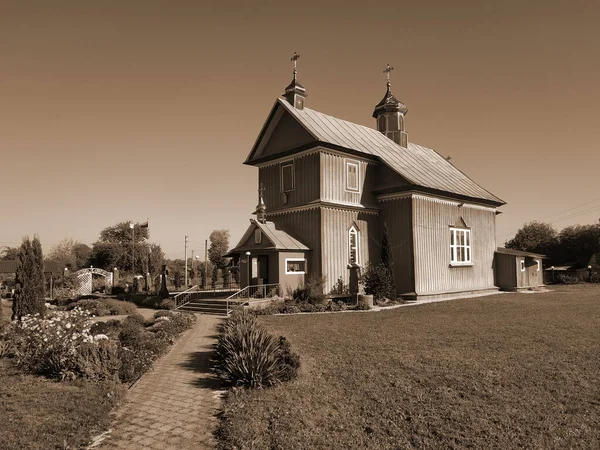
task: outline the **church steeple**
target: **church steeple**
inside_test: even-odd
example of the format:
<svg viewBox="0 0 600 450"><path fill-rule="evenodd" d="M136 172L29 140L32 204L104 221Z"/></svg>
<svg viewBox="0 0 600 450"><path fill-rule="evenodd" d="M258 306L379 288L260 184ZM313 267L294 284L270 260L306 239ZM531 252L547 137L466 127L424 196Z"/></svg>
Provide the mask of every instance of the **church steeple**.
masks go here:
<svg viewBox="0 0 600 450"><path fill-rule="evenodd" d="M395 69L388 64L386 68L383 72L386 73L387 81L387 86L386 93L381 101L376 105L372 116L377 119L377 130L401 146L406 148L408 143L405 128L404 119L409 109L391 93L390 72Z"/></svg>
<svg viewBox="0 0 600 450"><path fill-rule="evenodd" d="M263 223L267 222L266 221L266 206L264 202L263 196L264 188L262 182L258 191L259 196L258 206L257 204L256 209L254 213L257 217L258 222Z"/></svg>
<svg viewBox="0 0 600 450"><path fill-rule="evenodd" d="M295 52L291 59L293 62L294 71L293 72L293 79L291 83L287 86L283 95L291 105L300 110L304 109L304 101L307 96L306 90L297 80L297 60L299 59L300 55Z"/></svg>

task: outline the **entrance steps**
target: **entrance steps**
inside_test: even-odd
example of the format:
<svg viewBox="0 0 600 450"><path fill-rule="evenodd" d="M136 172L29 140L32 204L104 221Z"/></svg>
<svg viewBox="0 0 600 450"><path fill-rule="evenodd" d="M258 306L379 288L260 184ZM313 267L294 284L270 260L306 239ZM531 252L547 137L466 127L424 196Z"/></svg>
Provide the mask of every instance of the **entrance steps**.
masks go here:
<svg viewBox="0 0 600 450"><path fill-rule="evenodd" d="M203 314L218 315L226 316L229 308L229 311L235 307L243 305L245 301L230 300L228 303L226 299L195 299L177 308L180 310Z"/></svg>

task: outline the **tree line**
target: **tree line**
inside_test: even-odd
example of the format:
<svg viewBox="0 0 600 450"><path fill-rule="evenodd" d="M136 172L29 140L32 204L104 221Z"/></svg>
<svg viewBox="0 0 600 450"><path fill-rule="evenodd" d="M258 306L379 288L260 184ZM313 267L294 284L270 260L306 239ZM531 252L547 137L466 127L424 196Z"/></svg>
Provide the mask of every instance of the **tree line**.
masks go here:
<svg viewBox="0 0 600 450"><path fill-rule="evenodd" d="M533 221L526 224L517 231L516 235L505 243L506 248L542 254L548 256L545 266L575 264L586 268L592 256L600 252L600 225L596 224L588 225L575 225L564 228L559 232L549 224L537 221Z"/></svg>

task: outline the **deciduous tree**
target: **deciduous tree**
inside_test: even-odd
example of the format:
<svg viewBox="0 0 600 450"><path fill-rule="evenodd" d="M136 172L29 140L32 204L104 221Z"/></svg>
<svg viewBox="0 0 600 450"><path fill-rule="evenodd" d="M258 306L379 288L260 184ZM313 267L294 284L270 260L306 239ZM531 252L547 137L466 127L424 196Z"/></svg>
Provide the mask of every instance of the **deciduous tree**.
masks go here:
<svg viewBox="0 0 600 450"><path fill-rule="evenodd" d="M0 260L14 260L18 259L19 252L19 248L17 247L12 247L4 246L0 252Z"/></svg>
<svg viewBox="0 0 600 450"><path fill-rule="evenodd" d="M52 247L48 255L47 259L59 263L64 267L68 267L72 272L88 266L88 262L92 253L92 249L87 245L75 240L72 238L66 238L61 240L58 244Z"/></svg>
<svg viewBox="0 0 600 450"><path fill-rule="evenodd" d="M518 230L514 238L505 243L505 247L511 249L531 252L549 255L554 252L557 242L557 232L551 225L536 221L525 224L522 228Z"/></svg>
<svg viewBox="0 0 600 450"><path fill-rule="evenodd" d="M115 267L121 269L130 271L135 268L136 272L143 271L144 267L140 262L145 252L146 241L149 235L147 226L142 226L138 223L134 224L134 228L132 229L129 222L125 221L101 230L99 240L93 245L90 263L95 267L99 267L107 270L111 270ZM132 258L135 252L135 266Z"/></svg>

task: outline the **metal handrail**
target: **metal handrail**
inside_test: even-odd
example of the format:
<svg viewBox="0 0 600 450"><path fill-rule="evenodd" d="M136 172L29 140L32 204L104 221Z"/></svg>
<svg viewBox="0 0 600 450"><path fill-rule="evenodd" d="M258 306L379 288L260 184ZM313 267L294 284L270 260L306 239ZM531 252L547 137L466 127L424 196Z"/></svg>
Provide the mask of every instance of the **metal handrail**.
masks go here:
<svg viewBox="0 0 600 450"><path fill-rule="evenodd" d="M195 292L198 292L198 285L195 285L190 288L174 296L175 305L175 309L176 309L191 301L191 294ZM182 295L187 295L187 301L184 302L179 305L178 306L178 301L181 296L184 296Z"/></svg>
<svg viewBox="0 0 600 450"><path fill-rule="evenodd" d="M227 302L226 309L228 315L230 311L229 304L230 300L245 299L270 298L275 296L279 296L280 292L280 284L276 283L274 284L252 285L247 286L233 294L226 299Z"/></svg>

